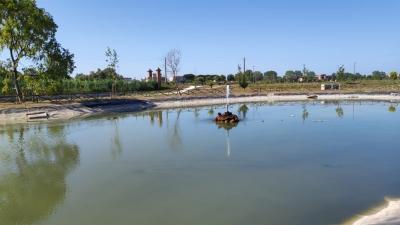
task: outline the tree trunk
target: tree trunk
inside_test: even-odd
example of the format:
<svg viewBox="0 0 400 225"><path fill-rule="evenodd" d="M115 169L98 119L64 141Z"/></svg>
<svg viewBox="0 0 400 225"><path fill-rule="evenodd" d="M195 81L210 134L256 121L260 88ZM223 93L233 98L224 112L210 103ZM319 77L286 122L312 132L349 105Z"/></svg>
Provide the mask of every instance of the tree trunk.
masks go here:
<svg viewBox="0 0 400 225"><path fill-rule="evenodd" d="M14 66L12 79L14 87L14 88L16 92L16 96L19 103L22 103L22 96L19 84L18 85L18 81L17 79L18 73L15 67Z"/></svg>
<svg viewBox="0 0 400 225"><path fill-rule="evenodd" d="M12 63L13 70L12 72L13 74L12 79L15 91L16 91L16 95L18 102L18 103L22 103L22 95L19 84L18 83L18 79L17 81L18 76L17 65L18 65L16 60L15 59L13 52L13 51L11 48L9 49Z"/></svg>

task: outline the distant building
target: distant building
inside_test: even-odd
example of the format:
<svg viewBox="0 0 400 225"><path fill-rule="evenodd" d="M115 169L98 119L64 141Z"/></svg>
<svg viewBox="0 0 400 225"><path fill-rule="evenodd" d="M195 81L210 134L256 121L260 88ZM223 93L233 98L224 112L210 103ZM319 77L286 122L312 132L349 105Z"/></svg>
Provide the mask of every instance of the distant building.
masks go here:
<svg viewBox="0 0 400 225"><path fill-rule="evenodd" d="M161 83L164 83L166 80L166 78L162 76L162 75L161 71L163 71L159 68L158 67L155 73L150 69L146 72L148 72L147 78L146 76L146 81L156 81L158 84L159 89L161 87Z"/></svg>
<svg viewBox="0 0 400 225"><path fill-rule="evenodd" d="M338 90L340 89L340 85L336 83L328 83L326 84L321 84L321 89L322 91L329 90Z"/></svg>
<svg viewBox="0 0 400 225"><path fill-rule="evenodd" d="M316 78L317 81L325 81L332 80L332 76L331 76L324 74L319 74L321 75L317 75Z"/></svg>

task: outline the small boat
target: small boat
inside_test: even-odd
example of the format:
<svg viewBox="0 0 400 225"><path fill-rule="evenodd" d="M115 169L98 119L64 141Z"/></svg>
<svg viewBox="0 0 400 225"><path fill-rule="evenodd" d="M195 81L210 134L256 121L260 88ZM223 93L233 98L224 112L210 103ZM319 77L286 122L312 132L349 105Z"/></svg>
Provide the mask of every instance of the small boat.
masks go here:
<svg viewBox="0 0 400 225"><path fill-rule="evenodd" d="M310 99L316 99L319 97L316 95L308 95L307 98Z"/></svg>

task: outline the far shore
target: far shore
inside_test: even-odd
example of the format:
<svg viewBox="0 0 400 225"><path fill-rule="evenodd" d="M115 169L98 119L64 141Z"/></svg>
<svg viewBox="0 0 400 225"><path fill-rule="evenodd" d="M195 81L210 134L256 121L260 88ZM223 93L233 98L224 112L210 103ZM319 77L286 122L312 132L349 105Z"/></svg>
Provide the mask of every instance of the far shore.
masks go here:
<svg viewBox="0 0 400 225"><path fill-rule="evenodd" d="M19 123L36 122L36 120L28 120L26 114L29 113L42 111L48 113L48 118L39 121L49 121L68 120L97 115L116 114L130 112L136 112L153 109L162 109L188 107L196 107L212 105L219 105L226 104L226 98L222 97L208 97L179 98L146 100L134 99L126 99L102 100L90 102L78 103L70 103L58 104L50 103L44 104L42 103L37 105L31 104L25 108L20 105L10 106L0 108L0 124L12 124ZM349 101L353 100L360 101L389 101L400 102L400 96L388 94L328 94L318 95L318 99L308 99L306 94L294 94L280 95L268 94L270 95L250 96L236 96L229 98L229 104L260 102L279 102L302 101Z"/></svg>
<svg viewBox="0 0 400 225"><path fill-rule="evenodd" d="M369 101L367 100L376 101L400 101L400 96L396 95L384 94L330 94L318 95L318 99L308 99L308 95L302 94L296 95L291 94L287 95L274 95L252 96L247 96L233 97L229 98L229 103L233 104L238 103L265 102L279 102L302 101L335 101L354 100ZM169 108L190 107L227 104L226 98L221 97L219 98L198 98L186 99L172 100L156 101L152 102L156 105L156 108L163 109Z"/></svg>

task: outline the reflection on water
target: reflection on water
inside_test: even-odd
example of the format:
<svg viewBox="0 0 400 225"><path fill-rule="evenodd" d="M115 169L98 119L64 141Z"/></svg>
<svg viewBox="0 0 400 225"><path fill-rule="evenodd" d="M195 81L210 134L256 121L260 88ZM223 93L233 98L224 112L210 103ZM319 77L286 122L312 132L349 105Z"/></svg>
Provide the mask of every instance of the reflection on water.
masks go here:
<svg viewBox="0 0 400 225"><path fill-rule="evenodd" d="M230 157L231 155L231 147L230 134L230 130L238 126L238 123L216 123L216 124L218 127L218 129L224 129L226 132L226 153L227 157Z"/></svg>
<svg viewBox="0 0 400 225"><path fill-rule="evenodd" d="M120 132L118 122L118 118L114 118L112 119L113 123L114 131L114 136L112 137L111 146L110 145L111 152L113 159L116 159L120 154L121 156L122 150L123 152L120 138Z"/></svg>
<svg viewBox="0 0 400 225"><path fill-rule="evenodd" d="M214 107L211 107L208 111L208 115L213 116L214 116L215 112L214 111Z"/></svg>
<svg viewBox="0 0 400 225"><path fill-rule="evenodd" d="M390 105L388 109L389 112L396 112L396 106L394 105Z"/></svg>
<svg viewBox="0 0 400 225"><path fill-rule="evenodd" d="M239 113L243 120L237 124L217 124L213 121L215 112L224 111L225 107L221 106L159 110L73 121L67 124L32 124L25 126L0 126L0 225L18 224L27 225L81 225L94 224L99 225L160 224L221 225L268 224L281 225L338 224L379 203L387 196L399 197L400 152L397 147L399 112L390 107L397 107L397 103L381 102L314 102L294 103L253 103L230 105L230 111Z"/></svg>
<svg viewBox="0 0 400 225"><path fill-rule="evenodd" d="M304 103L302 107L303 109L302 116L303 124L308 117L309 115L308 109L307 111L307 107Z"/></svg>
<svg viewBox="0 0 400 225"><path fill-rule="evenodd" d="M17 224L21 225L32 224L41 220L45 220L53 211L57 205L63 202L67 191L66 177L76 166L79 162L79 149L77 145L66 142L62 125L58 126L48 126L46 130L42 128L42 125L31 126L27 131L24 127L8 127L5 131L7 138L1 133L1 141L2 145L0 149L1 154L0 161L1 165L0 188L0 224L4 225ZM18 139L13 138L15 134L18 134Z"/></svg>
<svg viewBox="0 0 400 225"><path fill-rule="evenodd" d="M340 105L341 104L338 104L335 110L337 115L337 117L342 118L343 118L344 114L344 110L343 109Z"/></svg>
<svg viewBox="0 0 400 225"><path fill-rule="evenodd" d="M241 105L238 109L238 112L241 116L244 120L245 119L248 111L249 111L249 109L247 105L245 104Z"/></svg>

